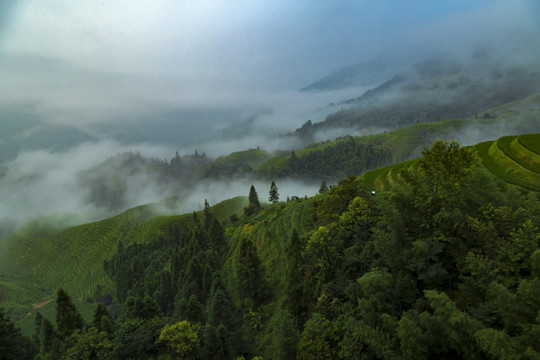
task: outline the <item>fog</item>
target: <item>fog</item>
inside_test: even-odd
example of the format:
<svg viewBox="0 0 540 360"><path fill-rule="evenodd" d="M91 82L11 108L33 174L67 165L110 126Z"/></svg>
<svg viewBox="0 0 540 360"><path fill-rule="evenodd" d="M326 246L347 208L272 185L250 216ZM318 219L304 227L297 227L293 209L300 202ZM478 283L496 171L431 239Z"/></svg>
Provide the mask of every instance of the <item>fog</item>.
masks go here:
<svg viewBox="0 0 540 360"><path fill-rule="evenodd" d="M267 150L288 150L301 147L304 143L289 134L308 120L320 123L330 114L350 106L343 101L355 98L398 73L412 74L415 62L435 56L457 59L464 66L499 68L538 66L539 49L536 43L540 30L540 7L536 0L495 0L438 2L348 1L325 2L305 0L291 2L206 0L196 1L155 0L100 2L45 0L1 2L0 12L0 158L8 170L0 172L0 219L4 233L36 217L62 212L83 214L86 221L110 215L110 211L88 202L89 189L83 185L80 174L121 152L134 151L151 158L170 159L174 153L189 154L196 149L214 157L258 146ZM213 204L230 197L247 194L251 180L202 183L187 196L178 192L178 184L166 184L140 172L127 180L124 208L160 200L171 195L181 195L183 204L172 212L198 210L206 198ZM374 59L385 60L384 72L316 91L298 91L328 75ZM362 135L392 130L388 126L372 124L364 128L335 127L318 131L311 140L322 141L345 135ZM494 137L514 129L502 125L487 132L474 127L457 135L465 145ZM312 195L318 186L292 182L277 183L282 197ZM501 80L477 71L477 82L500 88L506 84ZM448 102L460 94L444 93L430 95L440 103ZM260 198L266 198L268 184L256 183ZM391 103L399 94L390 92L378 101Z"/></svg>
<svg viewBox="0 0 540 360"><path fill-rule="evenodd" d="M338 68L380 57L388 62L389 72L397 71L427 56L444 52L455 55L468 54L481 48L502 50L512 54L514 59L535 58L515 49L537 48L530 43L538 36L538 6L534 0L504 1L488 1L418 2L402 4L391 1L344 1L325 3L303 0L294 3L263 1L200 1L142 0L135 4L123 1L92 3L78 1L67 3L56 0L33 0L2 8L3 25L0 29L0 91L3 103L35 104L35 111L41 118L74 126L101 136L91 124L150 121L167 114L210 111L214 114L207 124L227 125L218 113L232 110L236 116L226 116L227 122L239 121L259 111L273 111L275 115L263 125L292 129L311 117L310 113L325 104L346 99L341 93L305 94L299 97L295 92ZM198 119L184 119L186 132L199 137L204 130L189 131Z"/></svg>
<svg viewBox="0 0 540 360"><path fill-rule="evenodd" d="M116 142L102 141L103 142L83 144L68 151L51 153L43 150L23 152L7 168L3 168L0 174L0 236L5 235L17 228L38 217L64 213L78 215L77 222L85 222L97 220L114 215L131 207L151 203L163 203L163 214L179 214L202 209L205 198L213 205L229 198L237 196L247 196L250 187L253 183L259 192L261 202L268 198L269 184L248 179L243 179L216 181L204 180L192 186L172 181L162 181L151 173L141 172L129 167L130 174L121 179L126 185L121 194L124 201L119 206L111 207L91 201L91 188L87 182L88 170L93 171L99 166L107 172L107 167L102 164L104 160L115 154L129 152L130 148ZM289 180L277 184L283 201L288 196L312 196L318 189L318 184L313 184ZM155 162L170 158L174 151L169 148L150 145L140 145L138 149L148 157L153 157ZM178 198L176 202L170 203L171 197Z"/></svg>

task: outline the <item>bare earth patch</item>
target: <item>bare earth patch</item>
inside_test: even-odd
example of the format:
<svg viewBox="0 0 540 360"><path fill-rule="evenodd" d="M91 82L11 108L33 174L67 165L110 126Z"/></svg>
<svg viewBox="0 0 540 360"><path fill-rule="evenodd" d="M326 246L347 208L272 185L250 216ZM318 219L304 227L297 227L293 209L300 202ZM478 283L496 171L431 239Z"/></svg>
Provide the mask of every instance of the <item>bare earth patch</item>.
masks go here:
<svg viewBox="0 0 540 360"><path fill-rule="evenodd" d="M52 299L51 299L49 300L48 300L38 304L32 304L32 309L33 311L38 309L46 305L51 302L52 302Z"/></svg>

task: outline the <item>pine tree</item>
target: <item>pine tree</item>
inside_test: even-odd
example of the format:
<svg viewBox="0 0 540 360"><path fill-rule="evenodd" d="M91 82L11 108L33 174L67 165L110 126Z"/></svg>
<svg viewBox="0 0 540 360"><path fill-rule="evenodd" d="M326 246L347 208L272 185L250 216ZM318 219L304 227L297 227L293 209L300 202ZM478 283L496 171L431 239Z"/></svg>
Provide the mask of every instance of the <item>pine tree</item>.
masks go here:
<svg viewBox="0 0 540 360"><path fill-rule="evenodd" d="M224 229L216 218L213 218L212 223L208 232L210 239L210 247L216 251L217 253L221 255L226 244Z"/></svg>
<svg viewBox="0 0 540 360"><path fill-rule="evenodd" d="M293 229L286 247L286 257L287 261L284 292L287 299L286 306L294 318L296 326L298 322L298 316L302 293L301 279L302 255L302 246L299 235L295 227Z"/></svg>
<svg viewBox="0 0 540 360"><path fill-rule="evenodd" d="M39 344L39 337L41 326L42 321L43 317L41 313L39 311L36 313L36 317L34 322L35 326L33 335L32 336L32 340L37 344Z"/></svg>
<svg viewBox="0 0 540 360"><path fill-rule="evenodd" d="M321 194L327 191L328 189L328 188L327 184L325 180L322 180L319 191L320 195Z"/></svg>
<svg viewBox="0 0 540 360"><path fill-rule="evenodd" d="M106 306L99 302L95 310L93 320L93 326L97 328L99 331L104 330L101 328L102 318L105 316L109 318L110 318L110 316L109 311L108 311Z"/></svg>
<svg viewBox="0 0 540 360"><path fill-rule="evenodd" d="M225 291L218 288L212 296L209 302L208 309L208 316L207 323L217 328L219 324L223 324L228 330L234 331L236 327L236 319L231 302L228 295Z"/></svg>
<svg viewBox="0 0 540 360"><path fill-rule="evenodd" d="M61 288L57 291L56 308L56 321L59 335L62 339L70 335L73 331L78 329L82 329L84 324L82 317L75 306L71 300L70 296Z"/></svg>
<svg viewBox="0 0 540 360"><path fill-rule="evenodd" d="M219 336L215 327L208 323L206 323L203 334L203 338L204 348L203 350L204 358L210 360L220 360L225 358L225 352L223 348L223 344Z"/></svg>
<svg viewBox="0 0 540 360"><path fill-rule="evenodd" d="M258 195L254 186L252 184L250 189L249 196L249 205L251 205L257 208L261 207L260 206L260 203L258 197Z"/></svg>
<svg viewBox="0 0 540 360"><path fill-rule="evenodd" d="M22 333L4 313L0 308L0 359L12 360L27 359L31 359L32 357L28 348L30 343L22 334Z"/></svg>
<svg viewBox="0 0 540 360"><path fill-rule="evenodd" d="M273 180L270 187L269 196L269 201L275 204L276 203L279 201L279 196L278 189L274 181Z"/></svg>
<svg viewBox="0 0 540 360"><path fill-rule="evenodd" d="M208 199L205 199L204 204L204 212L203 210L204 218L204 226L205 230L208 230L209 229L212 222L213 217L210 211L210 206L207 200Z"/></svg>
<svg viewBox="0 0 540 360"><path fill-rule="evenodd" d="M197 323L204 323L204 319L205 315L203 306L196 295L191 295L188 300L185 315L186 319L192 322Z"/></svg>
<svg viewBox="0 0 540 360"><path fill-rule="evenodd" d="M55 333L53 324L47 318L43 317L40 328L39 341L40 350L39 351L41 355L45 355L46 353L50 352L56 335Z"/></svg>
<svg viewBox="0 0 540 360"><path fill-rule="evenodd" d="M297 161L297 157L295 151L293 150L290 155L289 159L289 163L292 165L293 164Z"/></svg>
<svg viewBox="0 0 540 360"><path fill-rule="evenodd" d="M234 268L236 277L238 280L238 286L241 297L248 303L252 300L256 305L262 300L263 292L263 283L262 264L256 252L256 248L249 239L243 238L238 246L238 252L234 261Z"/></svg>

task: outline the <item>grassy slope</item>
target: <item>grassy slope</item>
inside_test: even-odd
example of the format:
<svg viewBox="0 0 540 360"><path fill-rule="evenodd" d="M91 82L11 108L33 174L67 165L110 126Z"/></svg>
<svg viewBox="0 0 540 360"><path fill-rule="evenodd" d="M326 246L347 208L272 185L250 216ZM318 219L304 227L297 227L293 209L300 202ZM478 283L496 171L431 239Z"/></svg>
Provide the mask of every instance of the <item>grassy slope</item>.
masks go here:
<svg viewBox="0 0 540 360"><path fill-rule="evenodd" d="M540 94L510 103L488 110L487 113L496 115L496 118L464 119L457 119L415 124L393 131L368 136L356 137L358 141L368 144L373 143L385 145L390 149L394 161L401 161L417 157L424 145L430 145L435 139L444 138L453 138L454 134L465 133L473 127L476 132L493 127L506 127L511 128L512 132L519 133L528 132L529 125L537 124L540 113ZM280 156L268 160L259 167L257 171L268 174L271 168L280 169L287 167L289 156ZM335 147L337 142L347 140L340 140L330 143L325 143L317 146L297 150L296 155L300 158L313 151L323 151L330 150ZM534 141L532 143L525 138L523 146L531 150L528 146L535 148ZM540 150L536 144L536 154L540 153Z"/></svg>
<svg viewBox="0 0 540 360"><path fill-rule="evenodd" d="M536 147L540 146L540 134L526 134L518 136L508 136L502 137L495 141L489 141L478 144L474 146L483 166L496 177L505 182L522 187L529 190L540 191L540 155L533 152L520 145L522 141ZM367 172L360 178L365 187L371 190L384 190L395 184L403 185L403 181L399 176L399 171L407 169L414 172L418 171L418 162L415 160L404 162Z"/></svg>
<svg viewBox="0 0 540 360"><path fill-rule="evenodd" d="M234 168L234 167L247 166L253 168L258 167L272 156L269 152L259 149L248 149L250 150L241 151L232 153L226 156L220 157L216 159L215 164L219 166L229 167Z"/></svg>
<svg viewBox="0 0 540 360"><path fill-rule="evenodd" d="M47 225L46 221L32 223L6 238L0 244L0 302L2 306L9 309L15 319L20 319L31 309L31 305L53 299L57 287L63 287L80 304L101 293L111 292L113 283L103 271L103 261L111 258L115 251L119 240L125 243L151 240L168 231L169 227L180 222L185 222L189 225L192 220L191 214L168 216L159 216L155 205L146 205L134 208L114 217L96 222L63 229ZM220 221L227 219L230 214L240 212L247 203L246 197L237 197L215 205L211 210Z"/></svg>
<svg viewBox="0 0 540 360"><path fill-rule="evenodd" d="M38 311L47 318L56 326L56 302L53 298L53 300L40 307L28 312L24 317L17 322L17 324L22 331L26 336L30 336L34 332L35 326L35 319ZM81 302L76 301L75 303L85 322L89 323L92 321L95 310L97 303L93 303Z"/></svg>
<svg viewBox="0 0 540 360"><path fill-rule="evenodd" d="M256 215L249 218L245 218L235 225L228 228L227 232L231 240L230 249L235 249L240 241L245 238L249 239L256 247L260 258L266 268L266 272L273 274L272 279L283 279L285 276L283 267L279 265L278 259L283 257L284 245L288 240L293 228L296 229L300 236L305 235L313 230L314 203L321 196L319 195L306 199L301 198L288 203L282 203L266 207ZM274 289L280 289L282 284L269 284ZM231 266L230 262L225 266ZM230 289L235 288L231 284Z"/></svg>
<svg viewBox="0 0 540 360"><path fill-rule="evenodd" d="M251 149L243 151L235 152L228 155L220 157L210 164L204 167L201 171L204 177L208 177L217 178L223 176L230 176L239 173L248 172L258 167L266 161L272 158L272 154L264 150L258 149Z"/></svg>

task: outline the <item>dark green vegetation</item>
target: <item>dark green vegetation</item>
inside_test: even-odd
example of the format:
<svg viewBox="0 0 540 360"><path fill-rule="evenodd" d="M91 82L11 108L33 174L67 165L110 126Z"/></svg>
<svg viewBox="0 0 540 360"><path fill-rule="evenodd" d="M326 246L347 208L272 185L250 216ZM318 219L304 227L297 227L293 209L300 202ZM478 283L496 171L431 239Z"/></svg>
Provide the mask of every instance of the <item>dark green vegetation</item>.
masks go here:
<svg viewBox="0 0 540 360"><path fill-rule="evenodd" d="M287 178L336 180L351 174L360 173L390 163L392 159L392 155L388 148L377 144L366 144L365 139L348 137L336 141L311 148L305 148L297 152L292 151L290 155L285 157L276 157L264 163L257 171L257 175L262 178Z"/></svg>
<svg viewBox="0 0 540 360"><path fill-rule="evenodd" d="M63 239L62 234L84 234L85 230L110 229L99 236L96 232L85 245L84 253L89 253L101 243L103 256L82 277L77 287L57 274L56 286L61 285L74 300L61 291L56 292L56 326L49 315L35 317L33 351L43 357L153 358L166 357L233 359L241 355L248 359L257 354L270 359L429 359L433 358L496 359L522 359L540 357L540 295L540 200L538 191L530 191L532 182L512 171L494 172L486 162L507 166L491 146L523 169L534 173L539 134L507 137L470 148L440 141L422 151L420 159L377 170L382 189L373 196L368 192L378 179L369 172L361 178L350 176L315 197L262 206L253 187L248 201L239 199L184 216L153 218L149 209L142 208L102 222L66 229L48 230L52 239ZM75 305L83 297L99 296L94 317L82 326ZM108 279L108 285L85 294L86 280L97 270ZM9 242L10 266L17 266L15 242L23 240ZM22 284L23 274L14 271L11 284ZM16 334L7 340L15 345L28 340ZM36 296L36 301L53 298L52 282L45 298ZM62 254L59 241L51 249ZM521 185L507 180L521 178ZM6 320L1 325L10 329L11 323ZM35 277L30 271L23 276Z"/></svg>
<svg viewBox="0 0 540 360"><path fill-rule="evenodd" d="M22 318L28 311L30 304L50 300L59 283L73 296L82 301L101 296L110 292L114 285L103 269L103 262L110 259L116 253L118 241L127 243L148 241L169 232L169 226L184 218L189 223L192 215L172 216L160 216L161 210L159 205L147 205L131 209L117 216L98 222L66 228L59 227L60 219L50 219L36 220L4 239L0 243L0 302L12 309L14 318ZM213 212L220 221L225 221L231 213L239 212L246 203L245 198L234 198L214 206Z"/></svg>
<svg viewBox="0 0 540 360"><path fill-rule="evenodd" d="M508 136L502 137L495 141L483 142L473 147L480 160L480 165L502 181L535 191L540 191L540 156L522 144L526 143L532 150L540 144L540 134L526 134L519 136ZM405 186L407 182L403 175L405 171L418 174L418 160L411 160L364 173L362 177L362 182L367 189L387 190L394 186Z"/></svg>

